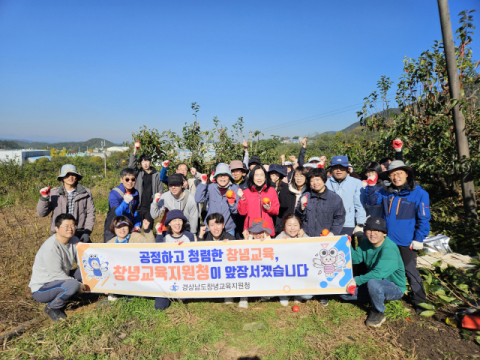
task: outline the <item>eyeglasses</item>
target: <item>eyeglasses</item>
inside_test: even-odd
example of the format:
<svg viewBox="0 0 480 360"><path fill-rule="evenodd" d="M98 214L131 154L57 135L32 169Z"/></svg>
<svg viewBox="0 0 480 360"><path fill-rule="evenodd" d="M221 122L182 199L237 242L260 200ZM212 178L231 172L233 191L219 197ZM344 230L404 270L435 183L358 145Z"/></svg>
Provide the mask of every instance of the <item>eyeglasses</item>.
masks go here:
<svg viewBox="0 0 480 360"><path fill-rule="evenodd" d="M136 179L134 178L125 178L124 181L127 182L136 182Z"/></svg>

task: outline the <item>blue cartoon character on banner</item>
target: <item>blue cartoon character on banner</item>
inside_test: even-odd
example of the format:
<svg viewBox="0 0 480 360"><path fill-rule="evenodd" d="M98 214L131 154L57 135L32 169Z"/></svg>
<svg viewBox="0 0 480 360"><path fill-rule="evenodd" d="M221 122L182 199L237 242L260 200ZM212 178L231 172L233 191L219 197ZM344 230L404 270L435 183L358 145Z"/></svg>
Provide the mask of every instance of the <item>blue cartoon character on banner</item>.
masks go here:
<svg viewBox="0 0 480 360"><path fill-rule="evenodd" d="M337 273L341 272L346 263L344 251L340 251L335 247L328 248L329 243L321 244L322 248L319 253L314 256L319 256L319 258L313 258L313 266L320 269L318 274L322 274L322 268L326 278L330 278L334 277L336 272Z"/></svg>
<svg viewBox="0 0 480 360"><path fill-rule="evenodd" d="M108 269L108 262L101 262L101 261L96 254L92 254L85 260L84 258L83 262L84 268L90 278L91 278L95 277L98 281L104 277L104 273L106 273Z"/></svg>

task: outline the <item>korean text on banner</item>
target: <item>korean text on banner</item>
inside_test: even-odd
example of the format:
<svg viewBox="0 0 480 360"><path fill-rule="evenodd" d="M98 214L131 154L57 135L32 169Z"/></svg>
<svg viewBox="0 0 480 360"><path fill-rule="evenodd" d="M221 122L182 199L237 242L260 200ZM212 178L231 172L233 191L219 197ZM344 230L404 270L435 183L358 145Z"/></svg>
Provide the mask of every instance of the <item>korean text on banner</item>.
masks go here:
<svg viewBox="0 0 480 360"><path fill-rule="evenodd" d="M171 298L202 298L256 296L275 296L333 294L345 294L347 284L352 278L352 268L350 248L350 242L347 236L292 239L256 240L222 241L162 244L113 244L79 243L77 247L78 256L83 280L91 292Z"/></svg>

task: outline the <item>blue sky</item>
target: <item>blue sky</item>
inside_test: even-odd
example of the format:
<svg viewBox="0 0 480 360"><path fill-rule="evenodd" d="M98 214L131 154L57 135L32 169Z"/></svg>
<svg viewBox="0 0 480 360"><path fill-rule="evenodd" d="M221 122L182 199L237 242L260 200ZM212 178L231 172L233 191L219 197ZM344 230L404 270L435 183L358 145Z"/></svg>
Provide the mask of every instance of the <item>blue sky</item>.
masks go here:
<svg viewBox="0 0 480 360"><path fill-rule="evenodd" d="M194 121L190 104L196 102L201 105L198 117L202 127L212 128L212 119L215 115L228 127L240 116L245 120L245 132L263 129L264 135L301 136L316 132L341 130L356 121L355 106L374 89L382 74L397 80L402 70L403 56L416 57L441 37L436 1L262 1L97 1L48 1L0 0L0 137L46 141L81 141L100 136L116 143L128 140L142 126L180 132L185 122ZM478 7L478 0L449 1L453 26L456 30L459 11ZM473 49L475 59L480 41L474 36ZM317 116L339 109L346 111L327 116ZM478 11L474 22L479 32ZM302 119L313 120L295 124Z"/></svg>

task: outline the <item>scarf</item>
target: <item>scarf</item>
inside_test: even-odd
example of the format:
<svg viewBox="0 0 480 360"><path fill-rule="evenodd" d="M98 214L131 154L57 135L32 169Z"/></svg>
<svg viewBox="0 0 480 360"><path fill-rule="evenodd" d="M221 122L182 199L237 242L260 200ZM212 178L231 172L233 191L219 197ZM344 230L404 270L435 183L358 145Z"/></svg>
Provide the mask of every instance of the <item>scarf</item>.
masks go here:
<svg viewBox="0 0 480 360"><path fill-rule="evenodd" d="M298 203L299 200L303 192L303 191L306 187L305 185L302 190L298 190L293 187L292 184L289 184L289 189L294 195L295 193L295 208L297 207Z"/></svg>
<svg viewBox="0 0 480 360"><path fill-rule="evenodd" d="M128 234L124 239L120 241L118 238L118 235L116 238L115 242L118 243L128 243L130 238L131 234Z"/></svg>

